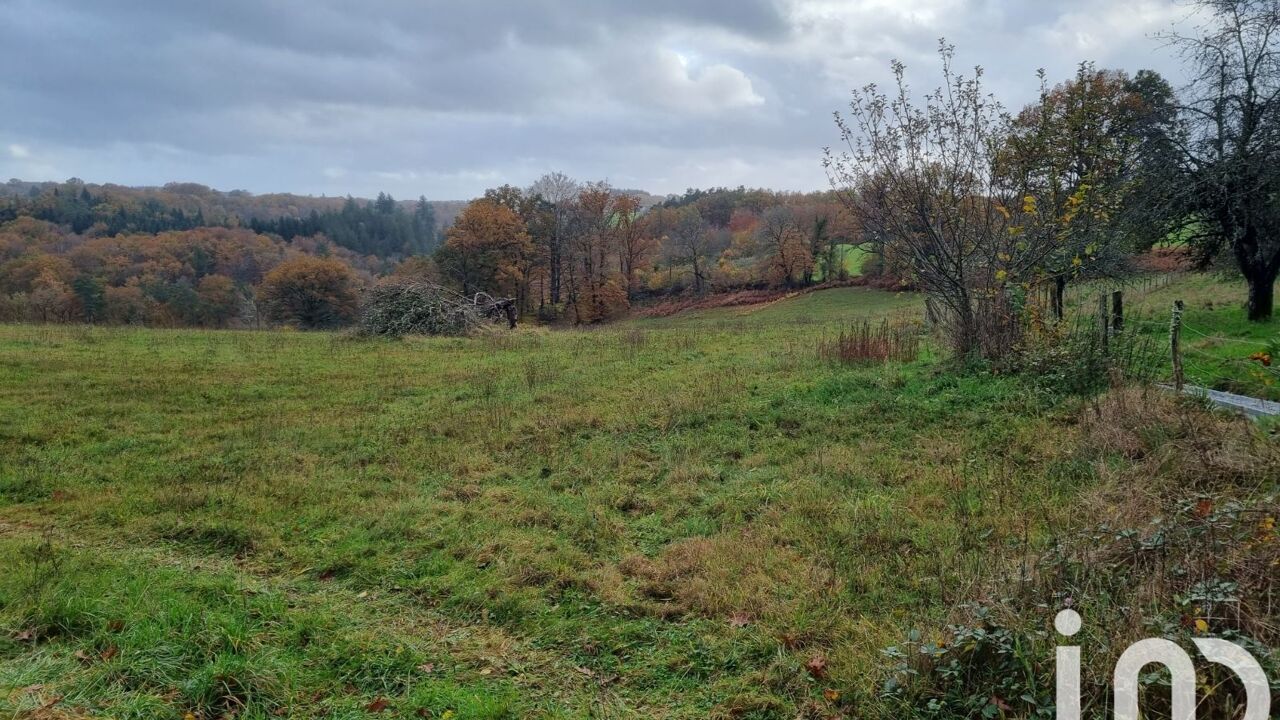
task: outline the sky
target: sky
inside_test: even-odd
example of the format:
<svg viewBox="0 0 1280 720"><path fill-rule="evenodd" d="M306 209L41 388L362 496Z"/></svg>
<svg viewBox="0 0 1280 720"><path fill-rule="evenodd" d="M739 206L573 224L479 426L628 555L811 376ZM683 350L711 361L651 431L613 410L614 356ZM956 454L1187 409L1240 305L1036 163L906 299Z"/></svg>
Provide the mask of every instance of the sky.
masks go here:
<svg viewBox="0 0 1280 720"><path fill-rule="evenodd" d="M660 194L720 185L807 191L828 187L821 163L822 148L838 140L831 113L847 105L852 88L888 80L891 59L905 61L912 87L927 89L938 84L937 39L944 37L957 48L957 65L984 67L989 87L1007 106L1018 108L1036 98L1040 67L1055 81L1068 79L1081 60L1123 70L1156 69L1179 85L1179 62L1157 35L1195 22L1181 0L484 0L0 0L0 179L65 180L142 185L193 181L221 189L371 197L384 190L399 198L468 199L505 182L524 187L549 170Z"/></svg>

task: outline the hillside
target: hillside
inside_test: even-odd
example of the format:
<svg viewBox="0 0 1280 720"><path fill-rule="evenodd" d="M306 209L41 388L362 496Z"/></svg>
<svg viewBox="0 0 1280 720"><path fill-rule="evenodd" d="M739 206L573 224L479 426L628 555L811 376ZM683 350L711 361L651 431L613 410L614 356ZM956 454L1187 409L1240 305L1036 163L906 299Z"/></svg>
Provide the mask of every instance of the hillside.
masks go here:
<svg viewBox="0 0 1280 720"><path fill-rule="evenodd" d="M950 697L946 679L921 671L928 693L885 690L898 661L880 651L947 652L947 623L986 622L993 642L1027 643L972 661L987 706L993 686L1021 713L1051 693L1052 651L1042 637L1049 610L1067 592L1100 624L1119 607L1177 631L1179 612L1201 612L1216 629L1234 627L1228 614L1173 605L1209 572L1221 574L1252 598L1279 546L1253 515L1223 515L1214 527L1220 543L1245 533L1228 558L1165 577L1162 565L1129 565L1112 532L1076 534L1106 522L1123 538L1148 536L1156 520L1172 566L1182 562L1182 531L1204 521L1196 507L1275 507L1280 460L1242 424L1156 394L1119 391L1086 406L1017 375L955 370L927 352L916 362L841 367L818 359L814 345L858 320L919 318L918 296L846 287L758 307L726 308L571 332L525 329L472 338L358 342L334 334L174 331L53 326L0 326L0 564L0 673L0 704L10 714L42 707L114 717L411 717L455 718L596 717L693 718L906 717L911 703ZM957 607L980 600L1024 613L1016 630ZM1093 573L1077 584L1066 562L1088 536ZM1276 626L1273 608L1253 630L1264 643ZM1168 590L1136 598L1124 594L1158 579ZM1088 656L1104 668L1110 648Z"/></svg>
<svg viewBox="0 0 1280 720"><path fill-rule="evenodd" d="M269 220L284 217L303 219L312 212L339 211L347 198L303 195L287 193L254 194L243 190L220 191L195 183L170 183L160 187L134 187L111 184L78 183L91 193L118 197L141 203L154 202L192 214L201 213L204 220L212 224L244 224L251 220ZM11 179L0 186L0 198L27 198L65 184L56 182L34 182ZM439 229L448 227L469 201L429 201L436 212ZM412 212L416 199L400 199L400 205L407 211ZM356 198L362 205L374 199Z"/></svg>

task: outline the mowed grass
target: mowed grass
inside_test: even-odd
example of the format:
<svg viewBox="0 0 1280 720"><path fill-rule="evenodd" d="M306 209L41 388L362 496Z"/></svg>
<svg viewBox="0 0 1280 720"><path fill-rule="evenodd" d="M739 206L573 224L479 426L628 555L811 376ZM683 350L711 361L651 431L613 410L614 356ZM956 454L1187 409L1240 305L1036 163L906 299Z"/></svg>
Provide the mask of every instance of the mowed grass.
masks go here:
<svg viewBox="0 0 1280 720"><path fill-rule="evenodd" d="M952 609L1064 520L1094 471L1072 454L1072 416L1013 378L959 374L930 359L886 367L837 368L816 359L815 340L857 318L918 317L918 297L842 288L759 307L726 309L579 331L526 329L479 338L358 341L321 333L171 331L43 326L0 326L0 716L39 711L127 718L414 717L792 718L802 714L874 716L882 649L915 628L940 629Z"/></svg>

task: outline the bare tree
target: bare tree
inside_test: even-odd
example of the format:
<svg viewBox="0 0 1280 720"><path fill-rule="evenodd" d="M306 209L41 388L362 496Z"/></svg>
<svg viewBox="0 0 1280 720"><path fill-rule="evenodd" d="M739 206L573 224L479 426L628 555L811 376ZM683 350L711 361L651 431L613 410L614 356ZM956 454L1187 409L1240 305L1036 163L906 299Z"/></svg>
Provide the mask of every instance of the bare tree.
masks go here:
<svg viewBox="0 0 1280 720"><path fill-rule="evenodd" d="M905 67L899 62L892 63L897 87L891 97L872 84L854 93L847 117L835 114L844 148L837 153L828 148L824 164L838 196L858 217L867 236L887 254L897 258L916 284L948 311L948 327L954 352L962 356L976 353L993 356L1010 350L1012 344L985 333L993 322L1003 322L1009 285L1032 278L1050 249L1019 236L1024 214L1022 200L999 172L999 157L1011 123L1007 112L982 88L980 67L971 79L956 74L951 66L955 50L944 42L939 43L944 85L915 101L905 81Z"/></svg>
<svg viewBox="0 0 1280 720"><path fill-rule="evenodd" d="M541 197L549 206L550 217L546 250L548 268L550 300L553 305L560 304L563 281L564 251L567 234L574 209L573 205L581 189L579 184L561 172L552 172L542 176L530 187L530 193Z"/></svg>
<svg viewBox="0 0 1280 720"><path fill-rule="evenodd" d="M676 220L669 230L669 237L674 259L689 266L693 279L695 292L702 293L708 288L709 254L712 240L710 231L696 206L691 205L678 209Z"/></svg>
<svg viewBox="0 0 1280 720"><path fill-rule="evenodd" d="M1229 248L1248 284L1247 314L1251 321L1267 321L1273 314L1275 280L1280 272L1280 188L1280 0L1201 0L1198 4L1213 14L1197 36L1172 35L1168 39L1182 51L1195 74L1187 89L1179 126L1166 136L1178 159L1170 218L1191 230L1190 236L1208 259Z"/></svg>

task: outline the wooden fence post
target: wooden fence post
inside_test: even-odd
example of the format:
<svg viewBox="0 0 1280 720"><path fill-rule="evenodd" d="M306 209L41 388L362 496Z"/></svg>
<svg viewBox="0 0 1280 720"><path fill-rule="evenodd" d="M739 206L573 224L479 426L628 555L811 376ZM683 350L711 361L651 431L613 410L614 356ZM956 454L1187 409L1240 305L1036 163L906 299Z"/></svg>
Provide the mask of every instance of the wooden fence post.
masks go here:
<svg viewBox="0 0 1280 720"><path fill-rule="evenodd" d="M1112 303L1111 322L1112 332L1118 334L1123 331L1124 321L1123 294L1123 290L1117 290L1112 293Z"/></svg>
<svg viewBox="0 0 1280 720"><path fill-rule="evenodd" d="M1172 358L1173 378L1175 388L1180 394L1184 385L1184 375L1180 342L1181 338L1182 320L1184 305L1183 300L1176 300L1173 306L1170 329L1170 345Z"/></svg>

